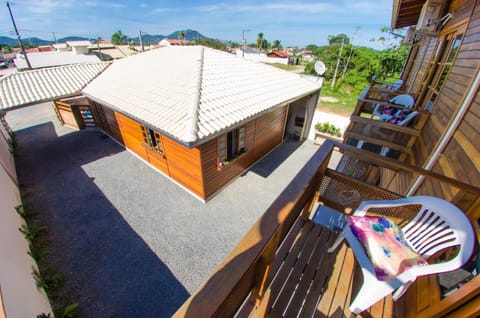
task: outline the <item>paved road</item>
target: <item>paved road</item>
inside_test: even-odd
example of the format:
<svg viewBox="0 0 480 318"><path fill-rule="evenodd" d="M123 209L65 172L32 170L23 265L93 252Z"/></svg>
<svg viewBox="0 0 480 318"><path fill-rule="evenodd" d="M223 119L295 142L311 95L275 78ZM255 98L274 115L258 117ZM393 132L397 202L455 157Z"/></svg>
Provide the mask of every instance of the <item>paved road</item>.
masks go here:
<svg viewBox="0 0 480 318"><path fill-rule="evenodd" d="M75 131L59 126L51 106L46 103L10 112L6 119L15 131L18 145L17 168L23 194L31 197L43 221L48 224L51 244L50 259L65 276L65 292L81 304L81 317L168 317L181 305L190 294L201 285L304 164L318 148L309 141L302 144L287 142L236 180L206 204L201 202L143 163L136 157L98 131Z"/></svg>

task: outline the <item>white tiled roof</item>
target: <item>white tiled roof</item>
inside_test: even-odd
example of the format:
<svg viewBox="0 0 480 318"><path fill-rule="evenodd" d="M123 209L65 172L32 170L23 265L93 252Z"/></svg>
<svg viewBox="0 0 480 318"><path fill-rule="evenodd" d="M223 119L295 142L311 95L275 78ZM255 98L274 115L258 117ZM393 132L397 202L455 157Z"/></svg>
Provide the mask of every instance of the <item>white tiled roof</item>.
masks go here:
<svg viewBox="0 0 480 318"><path fill-rule="evenodd" d="M49 67L63 65L85 63L98 63L102 61L94 54L77 54L72 51L51 51L49 52L40 52L26 53L32 68L36 68ZM24 69L28 68L25 58L19 53L14 61L16 66L20 69Z"/></svg>
<svg viewBox="0 0 480 318"><path fill-rule="evenodd" d="M92 99L116 109L153 127L187 145L195 145L220 133L233 126L250 119L267 110L318 90L319 85L298 75L263 64L247 61L227 53L199 46L177 46L158 49L115 61L113 65L84 88L83 92Z"/></svg>
<svg viewBox="0 0 480 318"><path fill-rule="evenodd" d="M40 102L71 95L80 92L81 89L107 67L109 63L84 64L80 64L41 69L16 73L0 78L0 110L5 110L13 107Z"/></svg>

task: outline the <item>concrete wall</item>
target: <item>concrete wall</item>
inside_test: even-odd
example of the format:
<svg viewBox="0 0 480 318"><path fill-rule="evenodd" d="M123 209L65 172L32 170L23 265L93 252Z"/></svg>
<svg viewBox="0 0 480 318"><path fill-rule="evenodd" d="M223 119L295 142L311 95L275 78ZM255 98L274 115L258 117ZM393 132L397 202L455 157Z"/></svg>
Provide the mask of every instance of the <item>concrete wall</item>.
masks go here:
<svg viewBox="0 0 480 318"><path fill-rule="evenodd" d="M13 157L9 151L8 141L9 137L2 125L0 124L0 236L0 286L1 290L0 311L0 315L5 314L7 318L27 318L36 317L38 314L51 312L50 305L44 292L36 288L35 282L32 276L32 267L36 266L34 260L27 254L28 248L28 244L22 233L18 229L24 221L16 212L15 207L21 204L19 190L17 184Z"/></svg>
<svg viewBox="0 0 480 318"><path fill-rule="evenodd" d="M275 58L267 57L267 55L266 54L248 53L244 52L243 57L244 59L256 62L271 63L278 63L287 65L288 63L288 58ZM242 53L241 49L237 49L236 53L237 57L243 58L242 57Z"/></svg>

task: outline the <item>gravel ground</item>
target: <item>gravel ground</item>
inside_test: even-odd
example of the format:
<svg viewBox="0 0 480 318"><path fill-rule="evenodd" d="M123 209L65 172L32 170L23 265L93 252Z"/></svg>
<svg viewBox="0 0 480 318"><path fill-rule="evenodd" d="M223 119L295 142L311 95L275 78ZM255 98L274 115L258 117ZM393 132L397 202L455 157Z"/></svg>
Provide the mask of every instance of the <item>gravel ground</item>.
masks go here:
<svg viewBox="0 0 480 318"><path fill-rule="evenodd" d="M17 169L22 195L30 196L43 221L48 224L51 244L50 259L65 276L65 289L81 306L81 317L169 317L202 284L305 163L319 147L310 143L286 142L232 183L207 203L201 202L98 131L92 130L75 131L60 126L49 102L9 112L6 118L17 136Z"/></svg>

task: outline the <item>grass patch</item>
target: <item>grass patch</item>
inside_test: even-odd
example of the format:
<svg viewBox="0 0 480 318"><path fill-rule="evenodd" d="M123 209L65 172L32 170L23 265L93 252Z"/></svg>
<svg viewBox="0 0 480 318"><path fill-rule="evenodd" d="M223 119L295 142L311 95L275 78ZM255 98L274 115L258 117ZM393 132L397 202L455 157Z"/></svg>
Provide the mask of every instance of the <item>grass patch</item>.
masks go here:
<svg viewBox="0 0 480 318"><path fill-rule="evenodd" d="M287 65L279 63L265 63L267 64L287 71L292 71L297 69L297 67L293 65Z"/></svg>
<svg viewBox="0 0 480 318"><path fill-rule="evenodd" d="M317 109L327 112L333 113L344 116L350 116L354 110L356 106L361 91L348 87L337 88L331 89L331 81L324 81L323 85L321 90L320 97L334 97L337 101L333 102L325 101L320 100L317 106Z"/></svg>

